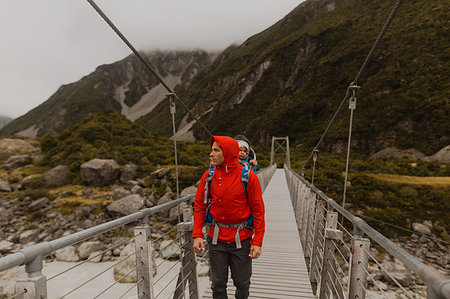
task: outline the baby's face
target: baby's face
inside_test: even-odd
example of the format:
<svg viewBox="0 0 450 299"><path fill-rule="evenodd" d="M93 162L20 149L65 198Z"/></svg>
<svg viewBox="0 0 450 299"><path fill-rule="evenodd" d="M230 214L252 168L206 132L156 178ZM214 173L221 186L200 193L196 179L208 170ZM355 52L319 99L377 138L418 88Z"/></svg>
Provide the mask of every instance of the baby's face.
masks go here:
<svg viewBox="0 0 450 299"><path fill-rule="evenodd" d="M239 150L240 148L239 153L239 158L242 159L246 158L248 154L247 148L245 147L240 147Z"/></svg>

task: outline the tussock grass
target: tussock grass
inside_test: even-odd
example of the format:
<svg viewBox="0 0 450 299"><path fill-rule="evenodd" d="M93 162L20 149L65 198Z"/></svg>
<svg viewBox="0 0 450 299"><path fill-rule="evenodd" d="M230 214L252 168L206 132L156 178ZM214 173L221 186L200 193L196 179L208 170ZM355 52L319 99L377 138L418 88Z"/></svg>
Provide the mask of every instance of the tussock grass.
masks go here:
<svg viewBox="0 0 450 299"><path fill-rule="evenodd" d="M391 174L368 174L376 179L390 183L404 184L417 185L432 185L430 186L439 185L450 185L450 177L427 177L411 176Z"/></svg>

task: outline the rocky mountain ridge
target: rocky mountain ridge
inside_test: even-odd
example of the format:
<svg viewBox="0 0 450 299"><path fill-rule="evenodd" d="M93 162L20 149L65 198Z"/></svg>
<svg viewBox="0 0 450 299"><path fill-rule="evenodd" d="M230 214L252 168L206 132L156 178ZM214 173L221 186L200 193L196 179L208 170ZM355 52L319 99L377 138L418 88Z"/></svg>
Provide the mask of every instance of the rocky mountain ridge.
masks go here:
<svg viewBox="0 0 450 299"><path fill-rule="evenodd" d="M121 60L114 63L97 67L95 71L76 82L62 86L47 101L13 121L0 131L0 136L9 136L14 135L33 138L42 136L46 133L57 134L67 127L77 123L92 114L107 109L113 109L119 111L132 121L148 113L166 97L166 91L159 82L142 64L133 54ZM182 82L188 81L210 63L215 54L200 50L184 51L165 51L153 50L141 54L154 65L159 75L166 81L168 85L174 88Z"/></svg>

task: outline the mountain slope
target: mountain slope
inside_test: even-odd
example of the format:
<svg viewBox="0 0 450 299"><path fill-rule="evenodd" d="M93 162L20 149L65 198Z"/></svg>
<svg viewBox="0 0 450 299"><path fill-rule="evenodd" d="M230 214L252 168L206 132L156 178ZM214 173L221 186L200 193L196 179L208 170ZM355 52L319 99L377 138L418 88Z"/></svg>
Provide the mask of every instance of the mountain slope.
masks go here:
<svg viewBox="0 0 450 299"><path fill-rule="evenodd" d="M4 127L6 125L13 120L13 119L9 117L3 116L0 115L0 128Z"/></svg>
<svg viewBox="0 0 450 299"><path fill-rule="evenodd" d="M272 27L250 38L241 45L228 48L212 64L193 79L188 86L181 86L176 93L189 105L214 134L230 134L244 133L255 142L268 144L272 135L290 137L293 143L309 147L316 143L343 97L349 84L353 80L395 1L379 0L364 2L353 0L311 0L303 3ZM395 19L359 83L362 87L357 96L358 102L354 123L353 148L363 152L374 152L388 146L395 146L399 148L416 148L428 155L449 144L450 112L448 75L449 68L447 2L442 0L432 1L410 1L403 3ZM348 131L348 113L345 105L325 141L325 147L337 151L344 150ZM149 114L137 120L141 124L162 134L170 134L170 123L167 108L158 107ZM178 108L177 120L184 125L191 124L191 118ZM206 134L198 124L194 124L193 131L196 138L207 138Z"/></svg>
<svg viewBox="0 0 450 299"><path fill-rule="evenodd" d="M132 121L149 112L165 98L166 91L162 87L154 76L148 72L133 54L124 59L112 64L99 66L94 72L73 83L61 86L47 101L12 122L0 131L0 136L9 136L14 134L31 137L41 136L48 132L54 134L61 132L64 128L82 121L85 117L105 109L120 111ZM198 50L194 51L153 51L142 54L155 66L157 72L173 87L184 81L188 81L203 68L212 63L209 54L204 51Z"/></svg>

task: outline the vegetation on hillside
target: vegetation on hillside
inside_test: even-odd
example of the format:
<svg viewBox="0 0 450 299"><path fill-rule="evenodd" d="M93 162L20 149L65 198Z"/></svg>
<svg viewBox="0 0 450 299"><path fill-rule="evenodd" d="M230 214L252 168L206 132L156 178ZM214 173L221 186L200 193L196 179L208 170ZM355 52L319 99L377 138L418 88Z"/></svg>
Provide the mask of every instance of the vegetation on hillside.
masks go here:
<svg viewBox="0 0 450 299"><path fill-rule="evenodd" d="M68 165L74 174L74 182L77 182L80 165L94 158L107 159L113 159L121 166L132 163L139 166L139 175L143 177L161 166L174 164L173 143L166 138L159 137L127 119L121 114L113 110L106 110L87 118L82 122L66 129L60 135L55 137L49 134L45 135L41 140L41 147L45 157L41 164L52 166L60 164ZM178 158L179 164L185 166L180 168L181 184L182 188L192 185L200 178L208 163L209 146L205 143L178 143Z"/></svg>
<svg viewBox="0 0 450 299"><path fill-rule="evenodd" d="M395 1L379 0L365 2L349 0L344 1L307 1L303 3L277 24L250 38L238 47L234 46L222 53L211 66L202 72L187 86L182 86L176 93L191 107L214 134L229 134L244 133L254 141L268 145L271 136L290 136L292 144L314 145L342 99L349 84L355 77ZM447 74L450 67L447 34L447 1L416 1L403 2L391 26L375 52L373 59L359 81L361 88L356 96L358 100L354 123L354 149L366 153L375 152L389 146L395 146L402 149L415 148L428 155L439 150L450 143L450 88ZM345 143L348 127L348 113L345 104L326 140L324 148L336 150L337 145ZM170 128L167 105L162 105L149 115L139 120L140 124L160 133L169 132ZM270 61L270 65L242 103L232 106L229 101L243 90L258 68L266 61ZM205 138L206 134L198 124L193 126L195 135L199 138ZM178 121L187 113L179 108ZM209 109L213 110L202 116Z"/></svg>
<svg viewBox="0 0 450 299"><path fill-rule="evenodd" d="M347 188L346 205L353 213L360 215L371 225L386 234L404 234L406 232L369 219L373 218L410 229L413 222L431 221L440 237L450 240L450 197L450 163L425 162L421 161L416 162L406 159L368 159L364 155L352 154L349 171L349 184ZM345 164L345 155L320 152L316 163L314 183L319 189L339 203L342 204ZM301 167L308 156L298 151L293 151L291 161L292 168L301 175ZM312 170L311 163L305 171L305 178L311 182Z"/></svg>

